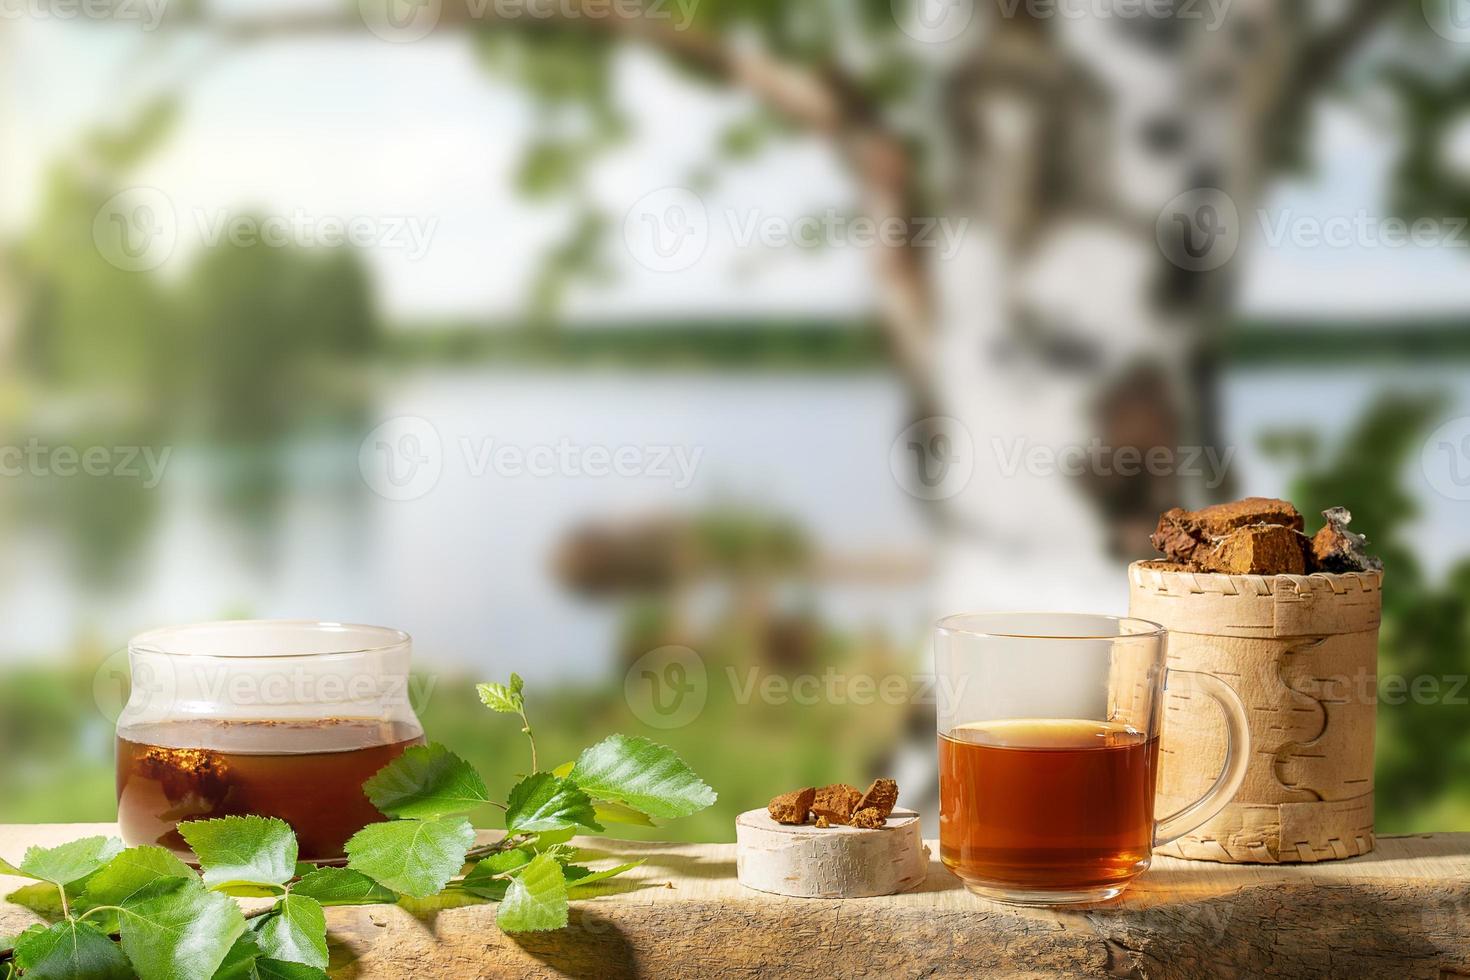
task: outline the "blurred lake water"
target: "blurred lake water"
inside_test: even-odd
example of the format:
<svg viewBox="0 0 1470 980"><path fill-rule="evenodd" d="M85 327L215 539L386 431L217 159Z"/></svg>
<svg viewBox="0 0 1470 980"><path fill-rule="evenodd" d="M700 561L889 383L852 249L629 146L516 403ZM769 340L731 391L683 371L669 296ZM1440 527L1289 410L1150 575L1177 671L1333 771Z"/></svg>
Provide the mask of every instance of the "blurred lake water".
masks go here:
<svg viewBox="0 0 1470 980"><path fill-rule="evenodd" d="M74 569L42 529L22 529L0 581L0 613L8 622L0 661L56 654L85 637L106 648L119 648L134 631L166 623L239 616L357 621L394 625L415 634L420 664L461 668L489 677L515 668L536 681L608 677L621 607L578 599L556 582L550 559L570 528L585 520L630 518L723 505L754 508L790 519L806 532L820 556L922 560L934 544L922 504L906 494L889 470L892 441L911 421L903 388L887 375L564 372L500 368L428 369L382 379L369 425L403 416L429 420L439 440L442 472L434 488L413 500L387 500L369 488L359 468L360 437L297 442L284 452L276 509L251 520L220 520L220 485L252 470L252 461L179 446L170 459L153 522L116 586L100 592L79 587ZM1414 366L1319 371L1252 369L1228 377L1224 408L1228 444L1237 448L1230 471L1241 493L1285 494L1291 468L1260 450L1262 433L1283 428L1315 430L1329 447L1380 390L1444 391L1450 402L1443 419L1470 414L1470 378L1457 366ZM933 614L921 574L892 581L842 577L782 589L781 600L812 609L838 629L878 629L918 651ZM1417 454L1403 478L1423 508L1412 540L1431 575L1470 552L1470 516L1464 503L1436 494L1421 474ZM496 472L493 453L505 445L530 453L633 447L645 472L630 477ZM1117 596L1099 597L1097 611L1121 611L1126 603L1121 573ZM685 483L674 454L693 467Z"/></svg>

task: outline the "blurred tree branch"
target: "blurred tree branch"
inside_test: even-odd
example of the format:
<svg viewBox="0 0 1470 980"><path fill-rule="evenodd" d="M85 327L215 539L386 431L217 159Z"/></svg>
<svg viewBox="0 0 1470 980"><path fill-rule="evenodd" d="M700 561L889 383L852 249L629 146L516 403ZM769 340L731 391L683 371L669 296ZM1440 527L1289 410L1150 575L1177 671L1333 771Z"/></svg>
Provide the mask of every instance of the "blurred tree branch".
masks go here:
<svg viewBox="0 0 1470 980"><path fill-rule="evenodd" d="M621 5L574 0L530 14L523 4L511 15L500 5L463 0L445 0L436 28L492 30L505 25L529 31L575 30L648 45L687 69L739 88L758 99L781 119L833 140L853 169L863 189L863 208L874 220L911 219L918 213L914 157L904 138L884 124L878 105L866 95L862 84L830 60L814 67L780 57L753 38L721 38L699 29L682 29L668 22L631 14ZM931 300L923 260L911 243L898 245L881 242L876 270L884 283L881 314L898 367L915 391L927 392L932 369ZM200 26L223 39L249 44L274 38L367 30L362 18L351 12L275 12L260 14L219 14L192 5L170 15L166 23L174 27ZM578 13L595 6L597 15Z"/></svg>
<svg viewBox="0 0 1470 980"><path fill-rule="evenodd" d="M1282 94L1273 131L1289 138L1296 134L1298 122L1314 98L1337 78L1344 67L1373 33L1397 9L1420 6L1419 0L1352 0L1348 8L1330 27L1305 40Z"/></svg>

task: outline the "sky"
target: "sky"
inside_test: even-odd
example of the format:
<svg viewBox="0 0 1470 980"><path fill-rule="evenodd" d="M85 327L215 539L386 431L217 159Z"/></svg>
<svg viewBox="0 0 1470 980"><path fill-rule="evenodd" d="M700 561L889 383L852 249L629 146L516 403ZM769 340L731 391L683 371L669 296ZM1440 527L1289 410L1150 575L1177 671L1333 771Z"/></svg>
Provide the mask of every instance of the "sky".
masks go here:
<svg viewBox="0 0 1470 980"><path fill-rule="evenodd" d="M411 233L378 227L386 245L367 250L385 309L393 320L509 318L522 309L541 254L561 237L574 216L566 202L530 202L516 195L512 180L536 110L522 92L484 70L463 38L437 36L412 44L387 44L372 38L310 38L221 51L203 38L143 39L130 27L24 19L0 23L0 173L0 229L13 234L28 221L47 162L66 155L82 130L116 118L160 87L186 89L182 121L168 145L131 177L135 184L165 189L179 217L179 245L164 272L180 268L223 219L244 213L417 221L419 249ZM873 308L869 259L856 247L794 251L739 244L740 226L723 214L802 216L853 205L855 188L829 150L815 140L796 140L732 169L703 199L712 220L709 250L697 264L676 274L645 268L622 249L609 250L617 273L611 285L577 291L566 309L571 318L676 316L697 308L741 316L859 316ZM1470 231L1452 247L1366 246L1327 248L1262 243L1269 225L1248 219L1258 234L1245 253L1241 312L1254 315L1431 314L1470 309ZM666 187L683 186L710 161L718 135L751 108L745 96L690 84L652 56L630 51L618 61L614 85L633 116L635 137L598 162L588 192L617 222L633 200ZM1310 178L1275 184L1265 205L1271 215L1311 221L1344 214L1380 218L1392 146L1359 111L1331 104L1319 114L1313 147L1320 166ZM1469 122L1459 132L1450 153L1470 172Z"/></svg>

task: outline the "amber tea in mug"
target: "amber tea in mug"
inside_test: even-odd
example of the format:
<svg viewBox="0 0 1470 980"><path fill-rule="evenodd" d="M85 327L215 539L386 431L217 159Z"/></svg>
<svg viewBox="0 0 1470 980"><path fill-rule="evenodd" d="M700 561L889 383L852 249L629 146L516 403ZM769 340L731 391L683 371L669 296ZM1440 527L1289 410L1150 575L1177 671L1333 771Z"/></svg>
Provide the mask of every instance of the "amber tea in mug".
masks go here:
<svg viewBox="0 0 1470 980"><path fill-rule="evenodd" d="M406 697L411 642L405 633L373 627L297 622L235 622L159 630L136 638L130 646L132 692L117 729L117 782L119 826L127 844L157 844L191 856L177 828L180 822L250 814L279 818L294 828L302 860L329 861L343 858L346 841L368 824L385 819L367 799L361 784L413 745L423 744L423 731Z"/></svg>
<svg viewBox="0 0 1470 980"><path fill-rule="evenodd" d="M1247 748L1246 713L1232 690L1214 677L1167 670L1165 631L1154 623L1100 616L995 614L950 617L938 625L935 649L939 724L940 860L974 892L998 900L1027 904L1062 904L1110 899L1149 866L1153 847L1197 828L1227 804L1243 779ZM1226 711L1229 744L1224 772L1204 799L1157 823L1154 808L1164 684L1207 694Z"/></svg>

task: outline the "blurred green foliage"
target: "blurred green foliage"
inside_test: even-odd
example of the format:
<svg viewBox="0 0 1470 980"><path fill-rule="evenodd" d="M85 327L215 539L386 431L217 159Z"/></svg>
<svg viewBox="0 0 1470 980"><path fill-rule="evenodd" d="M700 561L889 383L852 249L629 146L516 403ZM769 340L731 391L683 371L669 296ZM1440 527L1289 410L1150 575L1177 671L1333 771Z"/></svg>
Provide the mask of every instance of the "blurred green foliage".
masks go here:
<svg viewBox="0 0 1470 980"><path fill-rule="evenodd" d="M550 690L529 686L527 708L544 768L575 759L582 749L615 732L643 735L673 747L721 794L717 805L709 810L659 828L612 827L613 835L650 839L729 840L735 815L795 786L843 779L857 783L877 775L901 735L908 707L881 702L852 708L763 703L760 697L741 698L749 682L767 675L752 669L737 643L729 642L705 658L711 679L708 701L694 724L666 731L645 725L631 712L624 697L621 672L599 684ZM94 687L103 692L102 705L118 706L107 674L95 685L102 660L97 651L82 651L65 665L12 668L0 675L0 734L8 750L0 759L0 822L112 821L116 818L112 722L94 696ZM473 763L497 792L505 793L529 767L529 753L518 720L495 715L481 705L470 676L420 674L414 678L415 703L430 739L446 744ZM869 655L844 658L839 652L833 664L854 673L909 676L911 668ZM498 811L487 808L474 816L481 826L499 826ZM738 683L727 683L732 668Z"/></svg>
<svg viewBox="0 0 1470 980"><path fill-rule="evenodd" d="M381 332L366 268L355 250L224 243L200 250L176 277L125 270L109 262L93 238L93 221L125 184L127 173L168 134L175 110L167 100L148 105L125 127L84 137L79 148L49 170L35 222L11 251L21 313L14 340L14 358L0 378L0 443L19 446L34 438L48 445L150 447L156 452L203 445L223 459L244 457L250 465L221 468L220 496L240 518L265 518L279 502L282 447L314 430L360 428L366 405L362 366L381 349ZM41 527L66 548L87 585L106 586L126 573L126 559L147 535L160 498L136 478L106 475L82 480L15 480L13 497L0 504L0 521Z"/></svg>
<svg viewBox="0 0 1470 980"><path fill-rule="evenodd" d="M1335 447L1325 449L1311 432L1276 433L1266 447L1296 460L1302 471L1292 484L1292 499L1305 514L1315 515L1332 506L1345 506L1353 513L1353 529L1368 536L1370 549L1382 557L1386 566L1380 639L1376 787L1377 827L1385 833L1439 831L1470 827L1470 692L1470 559L1461 560L1441 581L1431 581L1420 568L1409 533L1418 508L1402 482L1406 467L1416 460L1426 432L1443 410L1442 399L1431 395L1387 394L1378 400Z"/></svg>

